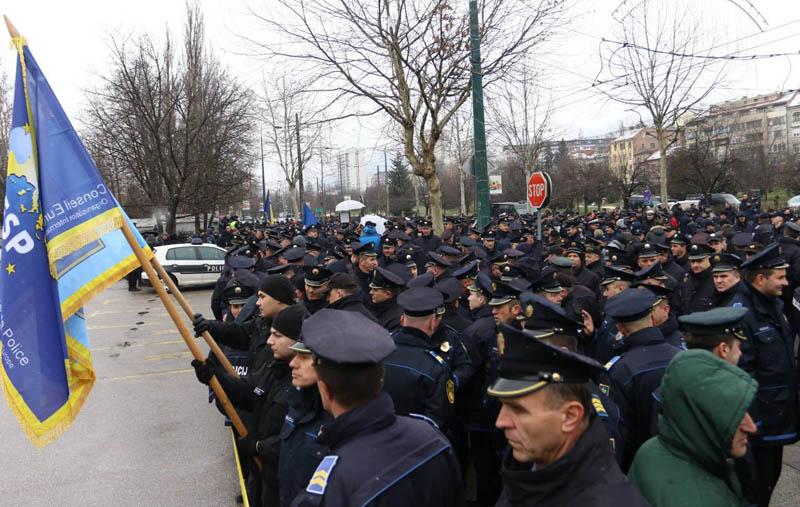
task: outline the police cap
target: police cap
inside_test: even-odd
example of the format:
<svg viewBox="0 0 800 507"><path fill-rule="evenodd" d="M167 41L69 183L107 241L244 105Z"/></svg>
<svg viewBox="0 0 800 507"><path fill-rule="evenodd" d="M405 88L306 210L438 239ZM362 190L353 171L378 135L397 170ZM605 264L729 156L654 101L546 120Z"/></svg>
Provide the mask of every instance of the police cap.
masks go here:
<svg viewBox="0 0 800 507"><path fill-rule="evenodd" d="M583 327L583 323L569 317L565 309L541 296L526 291L520 297L523 314L525 318L525 329L534 330L539 334L540 339L555 334L577 336Z"/></svg>
<svg viewBox="0 0 800 507"><path fill-rule="evenodd" d="M459 256L463 253L458 249L448 245L442 245L437 248L437 253L444 255L451 256Z"/></svg>
<svg viewBox="0 0 800 507"><path fill-rule="evenodd" d="M397 303L403 310L405 315L414 316L425 316L435 313L444 303L444 299L442 293L434 288L426 287L414 287L406 290L399 295L397 299Z"/></svg>
<svg viewBox="0 0 800 507"><path fill-rule="evenodd" d="M476 260L474 260L457 269L452 272L453 277L460 279L464 279L469 278L474 279L478 274L478 266L479 262Z"/></svg>
<svg viewBox="0 0 800 507"><path fill-rule="evenodd" d="M720 307L706 311L690 313L679 317L678 320L686 332L694 336L704 336L726 334L732 335L742 340L746 340L746 335L743 326L743 319L749 310L743 307Z"/></svg>
<svg viewBox="0 0 800 507"><path fill-rule="evenodd" d="M488 300L492 298L492 281L490 277L485 273L479 273L475 279L474 283L467 288L472 292L479 292Z"/></svg>
<svg viewBox="0 0 800 507"><path fill-rule="evenodd" d="M724 272L738 270L742 263L742 259L737 255L726 253L721 254L715 254L711 256L712 272Z"/></svg>
<svg viewBox="0 0 800 507"><path fill-rule="evenodd" d="M551 266L547 266L542 269L538 277L534 281L531 286L531 290L535 292L542 291L554 293L561 292L562 288L556 277L557 270Z"/></svg>
<svg viewBox="0 0 800 507"><path fill-rule="evenodd" d="M430 260L429 264L433 264L439 266L443 268L447 268L451 267L452 263L443 257L442 255L435 252L428 252L428 256Z"/></svg>
<svg viewBox="0 0 800 507"><path fill-rule="evenodd" d="M406 282L406 287L410 289L411 288L426 287L433 287L435 280L434 274L430 272L426 272Z"/></svg>
<svg viewBox="0 0 800 507"><path fill-rule="evenodd" d="M305 284L312 287L320 287L329 281L332 275L332 272L324 266L307 266L305 269Z"/></svg>
<svg viewBox="0 0 800 507"><path fill-rule="evenodd" d="M316 363L330 363L343 366L354 365L368 365L380 363L397 347L387 330L358 312L325 308L317 312L305 320L302 325L303 344L313 353Z"/></svg>
<svg viewBox="0 0 800 507"><path fill-rule="evenodd" d="M607 285L613 282L620 281L630 282L632 283L637 280L637 276L628 266L610 266L605 268L603 277L600 285Z"/></svg>
<svg viewBox="0 0 800 507"><path fill-rule="evenodd" d="M632 322L644 318L652 311L652 307L657 303L657 299L653 292L643 288L639 287L626 289L609 299L606 305L606 314L612 317L618 322Z"/></svg>
<svg viewBox="0 0 800 507"><path fill-rule="evenodd" d="M286 261L290 263L300 261L304 259L306 252L304 248L294 247L295 248L290 248L283 253L283 256Z"/></svg>
<svg viewBox="0 0 800 507"><path fill-rule="evenodd" d="M249 298L256 292L253 288L237 283L231 280L227 285L223 293L223 299L227 301L229 305L242 305L246 303Z"/></svg>
<svg viewBox="0 0 800 507"><path fill-rule="evenodd" d="M668 276L664 273L662 265L660 262L654 262L651 266L645 269L639 271L635 273L637 279L642 280L653 279L666 280Z"/></svg>
<svg viewBox="0 0 800 507"><path fill-rule="evenodd" d="M527 288L528 283L523 280L515 279L507 282L503 281L496 281L492 282L492 299L487 303L491 306L497 306L502 305L517 298L521 292Z"/></svg>
<svg viewBox="0 0 800 507"><path fill-rule="evenodd" d="M373 257L378 255L374 247L374 243L370 241L363 244L355 242L353 244L353 253L358 255L373 256Z"/></svg>
<svg viewBox="0 0 800 507"><path fill-rule="evenodd" d="M445 304L451 304L464 294L463 284L455 278L451 277L447 277L440 281L439 283L435 284L433 288L441 292L443 296Z"/></svg>
<svg viewBox="0 0 800 507"><path fill-rule="evenodd" d="M711 256L715 252L712 248L706 244L696 243L692 244L688 251L688 260L699 260L703 258Z"/></svg>
<svg viewBox="0 0 800 507"><path fill-rule="evenodd" d="M654 244L649 242L645 242L638 248L636 254L638 258L650 258L658 256L658 252Z"/></svg>
<svg viewBox="0 0 800 507"><path fill-rule="evenodd" d="M741 268L749 270L772 269L785 269L789 267L781 253L779 243L773 243L757 253L753 255L741 264Z"/></svg>
<svg viewBox="0 0 800 507"><path fill-rule="evenodd" d="M405 284L405 280L398 274L385 268L377 267L373 273L373 277L369 285L370 288L379 289L397 289L402 288Z"/></svg>
<svg viewBox="0 0 800 507"><path fill-rule="evenodd" d="M602 371L601 365L592 359L544 342L536 337L540 335L536 331L520 330L502 323L499 327L498 348L501 352L498 378L488 390L489 395L501 398L512 398L532 393L550 384L586 384L594 374Z"/></svg>

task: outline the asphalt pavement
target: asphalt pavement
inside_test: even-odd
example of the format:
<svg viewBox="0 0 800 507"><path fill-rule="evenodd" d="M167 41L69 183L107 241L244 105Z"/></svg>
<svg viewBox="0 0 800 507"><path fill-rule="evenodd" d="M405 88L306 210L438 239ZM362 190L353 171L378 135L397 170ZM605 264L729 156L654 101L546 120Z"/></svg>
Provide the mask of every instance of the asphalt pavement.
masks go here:
<svg viewBox="0 0 800 507"><path fill-rule="evenodd" d="M4 477L0 505L61 506L157 506L178 504L200 506L235 506L235 496L239 493L229 429L223 426L222 417L213 405L207 404L207 390L197 382L190 366L191 356L154 291L148 288L136 293L128 293L126 282L122 281L95 298L86 309L97 381L83 409L70 429L54 443L37 450L26 438L10 411L0 407L0 433L3 437L0 466ZM784 455L784 468L773 498L772 506L789 507L800 505L800 444L786 448ZM188 290L183 293L196 311L210 315L210 290ZM204 341L197 341L205 351Z"/></svg>
<svg viewBox="0 0 800 507"><path fill-rule="evenodd" d="M191 355L153 290L145 287L141 292L128 293L126 282L122 281L95 298L86 309L93 360L97 381L83 408L73 424L57 441L42 449L35 448L27 439L8 408L0 406L0 434L3 442L0 459L3 481L0 505L53 506L141 506L184 505L207 506L234 506L239 487L233 456L231 432L223 424L223 417L208 401L208 389L198 383L190 365ZM184 292L195 310L210 315L210 290L191 290Z"/></svg>

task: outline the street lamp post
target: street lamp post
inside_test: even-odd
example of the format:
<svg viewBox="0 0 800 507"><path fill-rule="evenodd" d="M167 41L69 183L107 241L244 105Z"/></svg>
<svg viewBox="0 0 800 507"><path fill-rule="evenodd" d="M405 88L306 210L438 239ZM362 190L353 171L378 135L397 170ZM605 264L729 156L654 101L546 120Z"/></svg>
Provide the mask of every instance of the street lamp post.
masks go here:
<svg viewBox="0 0 800 507"><path fill-rule="evenodd" d="M299 188L298 192L301 209L305 204L304 195L303 167L302 156L302 152L300 142L300 125L299 114L295 113L296 127L297 154L298 172L298 178Z"/></svg>
<svg viewBox="0 0 800 507"><path fill-rule="evenodd" d="M472 71L472 91L474 135L474 161L477 210L477 224L479 229L489 223L489 203L488 180L483 90L480 48L480 37L478 29L478 13L477 0L469 0Z"/></svg>
<svg viewBox="0 0 800 507"><path fill-rule="evenodd" d="M266 208L266 196L265 173L264 157L263 138L263 130L262 128L260 138L260 145L261 165L262 187L262 203L263 217L266 222L267 216L268 211Z"/></svg>

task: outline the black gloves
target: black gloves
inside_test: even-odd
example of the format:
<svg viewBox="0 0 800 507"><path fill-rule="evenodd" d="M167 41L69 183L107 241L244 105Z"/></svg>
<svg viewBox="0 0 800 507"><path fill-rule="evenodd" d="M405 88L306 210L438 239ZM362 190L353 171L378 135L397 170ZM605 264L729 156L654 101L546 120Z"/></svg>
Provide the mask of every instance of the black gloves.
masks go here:
<svg viewBox="0 0 800 507"><path fill-rule="evenodd" d="M191 361L191 363L195 370L196 376L199 382L208 385L211 379L215 374L215 368L213 364L208 361L202 362L195 359Z"/></svg>
<svg viewBox="0 0 800 507"><path fill-rule="evenodd" d="M258 441L254 433L248 433L248 435L238 440L239 452L246 457L250 457L254 456L258 454L256 445Z"/></svg>
<svg viewBox="0 0 800 507"><path fill-rule="evenodd" d="M212 322L204 318L201 314L198 313L194 315L193 326L195 333L195 337L199 337L206 331L210 331L212 327Z"/></svg>

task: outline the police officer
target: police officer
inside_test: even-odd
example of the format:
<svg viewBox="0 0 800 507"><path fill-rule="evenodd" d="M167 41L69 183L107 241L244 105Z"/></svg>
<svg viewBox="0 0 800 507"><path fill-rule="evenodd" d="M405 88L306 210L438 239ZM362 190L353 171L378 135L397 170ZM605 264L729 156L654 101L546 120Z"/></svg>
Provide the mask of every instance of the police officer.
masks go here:
<svg viewBox="0 0 800 507"><path fill-rule="evenodd" d="M323 457L327 454L327 448L315 439L322 426L333 422L333 417L324 410L317 386L318 377L313 365L311 350L305 344L301 333L298 340L289 348L296 353L289 364L292 371L292 389L289 389L289 409L280 433L281 441L279 466L278 473L280 489L280 506L287 506L305 488Z"/></svg>
<svg viewBox="0 0 800 507"><path fill-rule="evenodd" d="M759 385L755 399L749 410L760 430L752 442L749 458L751 480L740 475L744 483L752 482L753 486L747 495L748 500L761 506L767 506L781 472L783 447L798 442L798 382L796 366L794 359L794 338L783 312L783 304L780 297L788 283L786 277L788 265L780 254L780 244L774 243L743 262L740 268L746 272L744 285L732 300L731 306L750 309L743 320L747 340L742 343L742 354L738 365L753 376Z"/></svg>
<svg viewBox="0 0 800 507"><path fill-rule="evenodd" d="M323 308L327 305L327 301L328 283L333 273L327 267L320 265L314 266L306 266L305 271L304 283L305 287L303 303L308 311L312 314Z"/></svg>
<svg viewBox="0 0 800 507"><path fill-rule="evenodd" d="M623 452L623 470L627 470L638 448L651 436L652 420L654 402L653 393L660 384L664 370L671 359L680 349L665 342L663 335L659 329L653 325L652 315L653 307L657 302L656 296L645 288L629 288L618 294L607 303L606 313L615 320L617 329L624 336L615 350L618 355L612 358L606 365L611 381L611 397L619 406L628 431Z"/></svg>
<svg viewBox="0 0 800 507"><path fill-rule="evenodd" d="M435 312L443 306L443 298L440 292L428 287L415 287L405 291L398 296L398 303L403 309L404 313L401 319L401 327L391 335L398 347L386 358L385 389L391 396L398 414L419 416L431 420L445 433L452 422L453 406L455 399L456 382L448 365L432 338L440 324Z"/></svg>
<svg viewBox="0 0 800 507"><path fill-rule="evenodd" d="M602 325L597 330L590 330L586 344L582 353L600 362L605 363L615 355L615 347L622 338L622 336L617 329L615 320L606 312ZM629 288L637 279L635 273L628 267L607 266L605 270L605 276L601 283L602 294L606 305L620 293Z"/></svg>
<svg viewBox="0 0 800 507"><path fill-rule="evenodd" d="M419 231L420 235L414 241L421 249L423 253L435 251L441 244L441 238L433 233L433 225L431 220L426 218L420 221L419 226Z"/></svg>
<svg viewBox="0 0 800 507"><path fill-rule="evenodd" d="M547 506L612 505L643 506L647 504L628 482L615 461L609 439L600 419L593 413L590 383L591 375L602 368L596 361L538 340L539 333L502 325L500 376L488 393L501 399L502 405L496 424L505 434L512 450L503 461L502 475L504 488L497 506Z"/></svg>
<svg viewBox="0 0 800 507"><path fill-rule="evenodd" d="M402 309L397 303L397 297L399 293L405 285L405 282L401 276L388 269L377 267L373 275L373 278L369 285L370 291L371 304L370 309L377 320L382 326L391 332L400 327L400 320L403 313Z"/></svg>
<svg viewBox="0 0 800 507"><path fill-rule="evenodd" d="M679 311L680 315L711 309L713 302L714 288L710 258L714 251L708 245L695 243L690 246L688 256L690 269L684 277L680 288L682 300Z"/></svg>
<svg viewBox="0 0 800 507"><path fill-rule="evenodd" d="M523 293L521 300L526 318L523 325L525 330L533 330L541 340L549 344L577 353L579 340L584 333L583 323L573 319L569 316L564 308L538 296L528 293ZM601 420L607 432L618 463L622 460L623 438L623 426L618 406L609 397L610 386L607 376L602 372L597 372L591 382L593 411Z"/></svg>
<svg viewBox="0 0 800 507"><path fill-rule="evenodd" d="M396 415L392 399L382 388L384 373L383 362L396 347L387 330L356 313L325 309L305 320L302 331L305 344L312 352L323 407L335 418L333 422L322 427L316 440L330 451L322 460L305 489L292 502L293 507L309 506L346 507L356 505L402 505L447 507L464 505L464 497L458 465L449 442L427 421Z"/></svg>
<svg viewBox="0 0 800 507"><path fill-rule="evenodd" d="M716 308L730 306L733 299L742 286L741 275L739 270L742 262L741 258L733 254L723 253L725 254L716 254L711 257L712 273L714 284L713 306Z"/></svg>
<svg viewBox="0 0 800 507"><path fill-rule="evenodd" d="M469 457L475 469L476 481L475 485L477 505L483 506L494 505L500 493L501 485L499 472L501 455L506 443L501 432L496 429L494 425L500 406L497 399L488 395L487 390L496 380L499 358L496 336L496 325L489 302L492 298L492 281L486 273L479 273L470 288L469 305L474 321L462 334L463 341L470 353L476 372L470 381L465 384L462 396L456 408L459 418L464 421L468 436Z"/></svg>
<svg viewBox="0 0 800 507"><path fill-rule="evenodd" d="M353 253L355 260L353 267L353 273L361 291L358 297L367 305L369 301L369 284L371 280L373 272L378 265L377 256L378 255L372 242L368 242L354 247Z"/></svg>
<svg viewBox="0 0 800 507"><path fill-rule="evenodd" d="M588 288L593 291L596 296L600 291L600 278L596 274L585 267L585 247L583 243L576 241L571 241L567 247L566 252L566 257L570 259L572 264L572 271L575 278L575 283Z"/></svg>

